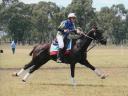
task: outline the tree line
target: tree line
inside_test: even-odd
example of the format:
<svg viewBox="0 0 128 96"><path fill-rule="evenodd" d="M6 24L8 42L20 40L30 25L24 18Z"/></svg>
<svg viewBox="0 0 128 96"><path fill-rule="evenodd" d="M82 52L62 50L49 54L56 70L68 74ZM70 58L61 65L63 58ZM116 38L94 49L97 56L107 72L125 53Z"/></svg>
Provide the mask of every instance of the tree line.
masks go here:
<svg viewBox="0 0 128 96"><path fill-rule="evenodd" d="M67 17L68 13L72 12L76 13L77 17L76 26L82 27L81 28L85 31L83 32L87 32L93 24L96 24L104 33L110 43L113 44L119 45L120 44L126 44L128 41L128 11L123 4L113 5L109 8L110 7L102 7L100 11L96 11L96 9L92 7L93 0L72 0L71 4L70 4L66 7L59 6L52 2L46 2L42 1L37 4L25 4L22 2L17 1L19 0L3 0L3 1L0 5L0 30L7 32L8 35L2 37L2 40L15 40L20 43L20 42L24 43L25 42L31 44L31 42L39 43L44 42L50 42L54 39L57 32L57 29L61 21L68 18Z"/></svg>

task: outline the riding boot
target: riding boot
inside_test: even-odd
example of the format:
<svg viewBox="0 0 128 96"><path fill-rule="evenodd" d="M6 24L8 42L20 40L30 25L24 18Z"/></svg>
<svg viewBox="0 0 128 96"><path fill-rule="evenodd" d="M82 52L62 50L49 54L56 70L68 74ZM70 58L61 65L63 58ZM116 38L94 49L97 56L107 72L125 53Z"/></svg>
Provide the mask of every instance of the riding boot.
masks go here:
<svg viewBox="0 0 128 96"><path fill-rule="evenodd" d="M57 58L57 63L62 63L63 51L63 49L61 47L58 51Z"/></svg>

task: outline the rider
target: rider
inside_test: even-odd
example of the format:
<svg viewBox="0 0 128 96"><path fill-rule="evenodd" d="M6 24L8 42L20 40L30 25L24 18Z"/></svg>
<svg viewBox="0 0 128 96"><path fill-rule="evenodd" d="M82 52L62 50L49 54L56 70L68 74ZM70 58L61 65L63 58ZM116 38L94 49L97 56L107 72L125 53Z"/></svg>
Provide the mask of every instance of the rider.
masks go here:
<svg viewBox="0 0 128 96"><path fill-rule="evenodd" d="M76 17L75 13L69 13L68 15L68 19L61 22L60 26L58 28L57 36L56 36L59 46L59 51L57 57L57 62L59 62L60 64L63 55L62 51L64 47L64 38L68 36L66 35L68 35L70 31L75 30L75 23L74 25L76 18Z"/></svg>
<svg viewBox="0 0 128 96"><path fill-rule="evenodd" d="M57 57L57 62L59 63L63 62L60 60L62 60L63 52L62 51L64 47L64 38L67 37L70 32L74 32L78 33L80 32L76 30L75 26L74 22L75 24L76 17L75 13L69 13L68 15L68 19L61 22L60 26L58 28L57 36L56 36L59 46L59 51Z"/></svg>

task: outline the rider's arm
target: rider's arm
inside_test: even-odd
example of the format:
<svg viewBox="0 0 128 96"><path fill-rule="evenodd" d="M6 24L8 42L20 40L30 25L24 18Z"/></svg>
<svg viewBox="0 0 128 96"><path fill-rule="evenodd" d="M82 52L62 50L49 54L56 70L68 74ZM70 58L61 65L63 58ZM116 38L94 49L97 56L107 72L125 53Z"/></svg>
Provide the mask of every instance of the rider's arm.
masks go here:
<svg viewBox="0 0 128 96"><path fill-rule="evenodd" d="M62 21L59 27L58 26L58 31L63 32L65 32L65 21Z"/></svg>
<svg viewBox="0 0 128 96"><path fill-rule="evenodd" d="M77 34L77 29L76 31L75 26L72 27L75 27L71 30L69 30L69 26L67 21L63 21L63 23L62 21L59 27L58 26L58 31L65 33L68 33L73 32Z"/></svg>

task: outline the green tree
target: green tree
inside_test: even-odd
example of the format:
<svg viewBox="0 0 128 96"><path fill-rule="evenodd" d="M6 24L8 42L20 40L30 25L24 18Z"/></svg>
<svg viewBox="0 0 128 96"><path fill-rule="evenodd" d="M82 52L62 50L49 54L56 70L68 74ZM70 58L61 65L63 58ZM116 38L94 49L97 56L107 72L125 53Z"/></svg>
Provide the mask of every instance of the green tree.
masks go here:
<svg viewBox="0 0 128 96"><path fill-rule="evenodd" d="M39 35L38 37L40 40L40 42L45 41L43 42L47 41L51 41L50 40L52 37L52 33L54 36L54 32L53 34L55 27L56 29L56 13L60 11L59 7L54 3L50 2L46 3L47 2L39 2L38 4L34 6L32 13L33 14L32 18L36 29Z"/></svg>
<svg viewBox="0 0 128 96"><path fill-rule="evenodd" d="M105 34L111 42L111 43L115 44L119 45L117 44L122 44L122 43L126 38L126 30L125 32L126 28L126 21L125 19L123 20L124 17L122 16L126 15L127 12L125 8L122 4L117 4L119 5L114 5L110 8L106 7L101 8L101 11L97 12L97 16L99 25L105 32Z"/></svg>
<svg viewBox="0 0 128 96"><path fill-rule="evenodd" d="M8 25L8 29L9 35L10 35L13 37L11 38L19 41L23 41L22 42L31 34L27 33L29 32L31 28L31 24L32 24L30 20L29 21L30 18L26 16L18 14L17 14L11 18L9 24Z"/></svg>

